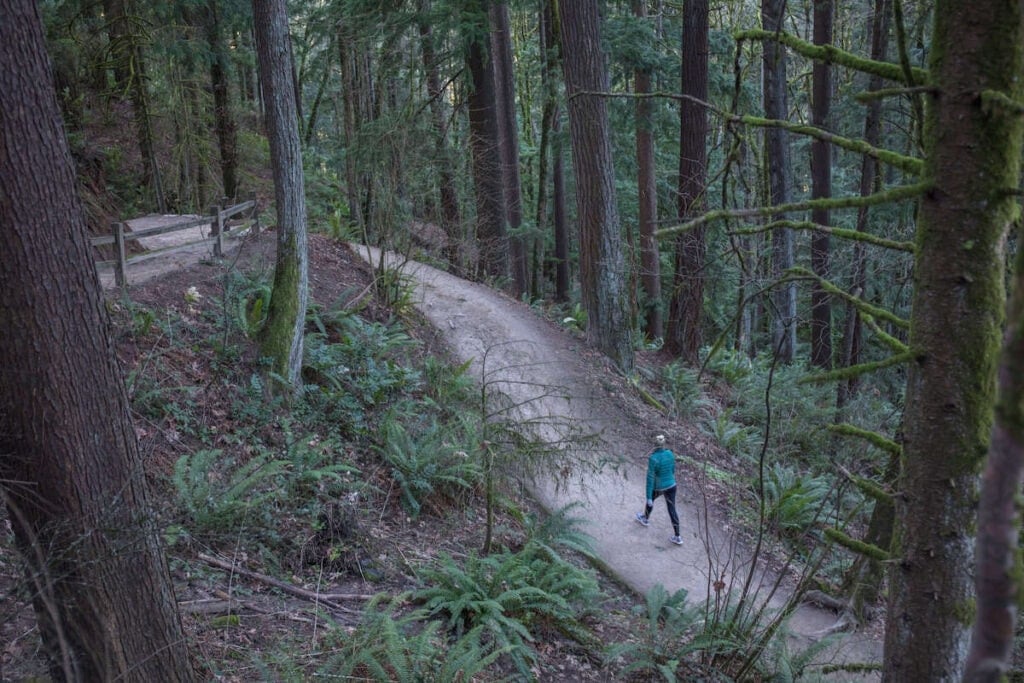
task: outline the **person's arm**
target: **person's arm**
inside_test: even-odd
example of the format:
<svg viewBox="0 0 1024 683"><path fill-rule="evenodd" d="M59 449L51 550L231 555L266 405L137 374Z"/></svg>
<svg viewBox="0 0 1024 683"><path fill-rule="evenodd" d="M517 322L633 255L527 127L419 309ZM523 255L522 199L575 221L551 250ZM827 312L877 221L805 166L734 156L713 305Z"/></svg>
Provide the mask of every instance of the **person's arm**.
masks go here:
<svg viewBox="0 0 1024 683"><path fill-rule="evenodd" d="M646 478L646 500L651 501L653 497L655 478L655 465L654 452L649 457Z"/></svg>

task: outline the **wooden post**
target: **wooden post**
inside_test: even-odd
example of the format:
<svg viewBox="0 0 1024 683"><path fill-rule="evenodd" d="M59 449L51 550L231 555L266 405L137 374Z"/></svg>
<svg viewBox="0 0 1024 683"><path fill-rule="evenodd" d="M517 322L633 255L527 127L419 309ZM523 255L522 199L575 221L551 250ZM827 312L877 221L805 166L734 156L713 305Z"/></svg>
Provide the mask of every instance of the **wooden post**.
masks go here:
<svg viewBox="0 0 1024 683"><path fill-rule="evenodd" d="M223 256L223 223L222 206L215 205L210 209L213 219L211 223L211 236L215 238L213 249L214 256L219 258Z"/></svg>
<svg viewBox="0 0 1024 683"><path fill-rule="evenodd" d="M127 285L126 278L126 251L124 233L124 223L120 222L114 222L112 226L117 254L115 266L115 284L123 289Z"/></svg>
<svg viewBox="0 0 1024 683"><path fill-rule="evenodd" d="M253 224L251 230L253 236L258 236L260 229L258 206L256 193L252 191L250 198L253 202L253 206L251 210L251 215L253 219Z"/></svg>

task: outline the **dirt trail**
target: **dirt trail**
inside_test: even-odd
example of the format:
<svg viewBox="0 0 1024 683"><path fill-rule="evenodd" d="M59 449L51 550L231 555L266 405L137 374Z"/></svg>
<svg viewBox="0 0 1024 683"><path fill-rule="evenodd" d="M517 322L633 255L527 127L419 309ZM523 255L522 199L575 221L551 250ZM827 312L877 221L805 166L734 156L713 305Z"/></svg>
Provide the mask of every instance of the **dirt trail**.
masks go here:
<svg viewBox="0 0 1024 683"><path fill-rule="evenodd" d="M483 373L521 407L522 418L541 420L540 436L551 441L562 440L566 423L584 433L600 435L590 454L619 464L564 487L539 482L533 493L551 510L577 503L574 515L587 521L585 529L593 538L597 556L608 571L641 595L659 583L671 592L684 588L695 603L706 600L712 576L725 578L727 589L738 589L748 574L749 556L730 533L728 520L708 511L698 483L680 476L678 500L684 546L670 544L671 526L663 505L656 505L649 528L638 525L633 516L643 505L646 458L654 432L666 433L675 452L687 454L686 430L667 421L637 398L619 376L609 370L606 361L580 339L550 323L525 306L489 288L412 261L401 267L415 286L414 305L443 336L458 359L471 362L470 371L479 380ZM805 604L790 618L791 647L802 648L814 642L836 621L835 613ZM210 245L201 245L128 267L129 284L137 283L211 256ZM875 633L852 633L829 650L828 658L843 662L880 662L882 644ZM152 250L205 237L199 228L160 236L159 244L143 244ZM379 250L351 244L354 251L373 265L379 263ZM132 224L138 229L180 218L153 216ZM759 573L755 580L766 596L773 576ZM785 583L770 604L778 606L790 591ZM113 274L100 272L105 287L113 287Z"/></svg>
<svg viewBox="0 0 1024 683"><path fill-rule="evenodd" d="M685 453L679 431L633 397L620 378L606 370L604 362L576 338L541 318L527 307L491 289L412 261L401 267L416 285L415 306L444 336L460 361L472 360L471 370L478 380L485 370L491 382L504 380L502 389L525 408L526 417L560 416L589 432L599 432L602 455L623 462L617 473L610 468L586 478L585 486L572 485L559 490L550 484L538 486L535 495L551 510L577 502L576 515L588 520L586 531L594 537L597 554L608 570L640 594L661 583L670 593L683 587L696 603L708 596L709 576L725 574L729 588L738 589L747 575L750 559L728 532L728 521L711 514L707 524L702 494L692 481L680 480L679 497L683 547L668 542L672 529L663 505L656 505L648 529L638 525L633 516L643 505L646 458L653 430L668 433L670 447ZM791 646L800 648L820 639L822 632L837 622L835 613L805 604L790 618ZM836 661L853 662L881 661L881 646L877 634L849 633L829 653ZM376 265L381 255L376 249L352 244L359 256ZM755 581L766 585L761 594L766 596L771 577L760 575ZM771 604L778 605L790 589L784 586ZM547 436L557 440L560 435L553 426Z"/></svg>

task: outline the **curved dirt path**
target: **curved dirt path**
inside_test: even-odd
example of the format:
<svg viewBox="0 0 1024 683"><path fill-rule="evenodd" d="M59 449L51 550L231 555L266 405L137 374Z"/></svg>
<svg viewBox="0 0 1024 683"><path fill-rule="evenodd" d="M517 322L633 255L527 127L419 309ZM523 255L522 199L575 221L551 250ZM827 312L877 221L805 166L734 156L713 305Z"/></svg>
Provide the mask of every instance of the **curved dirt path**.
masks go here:
<svg viewBox="0 0 1024 683"><path fill-rule="evenodd" d="M392 256L389 262L398 266L415 286L414 305L445 338L458 360L471 362L470 371L478 381L485 378L519 405L522 416L540 422L539 435L552 441L562 441L566 425L600 436L590 455L620 462L619 468L608 467L559 487L542 481L534 485L534 493L549 510L576 503L575 515L586 520L585 530L594 538L595 552L608 571L641 595L659 583L670 592L685 588L694 602L703 602L709 594L710 576L724 577L729 588L739 589L748 574L749 556L730 535L727 521L705 513L704 497L697 483L680 476L678 500L684 546L670 544L671 526L663 505L658 500L648 529L637 524L633 516L643 505L646 458L654 430L669 434L669 446L678 452L686 452L682 429L670 424L635 398L621 378L609 370L605 361L582 341L540 317L529 308L489 288L415 262L400 262ZM791 646L799 649L821 639L822 633L836 622L836 613L804 604L790 617ZM869 633L847 634L829 653L837 662L881 661L881 642ZM354 251L374 266L379 263L380 251L361 245L351 245ZM760 573L754 583L763 586L760 595L768 596L772 577ZM784 583L770 603L778 606L790 590Z"/></svg>

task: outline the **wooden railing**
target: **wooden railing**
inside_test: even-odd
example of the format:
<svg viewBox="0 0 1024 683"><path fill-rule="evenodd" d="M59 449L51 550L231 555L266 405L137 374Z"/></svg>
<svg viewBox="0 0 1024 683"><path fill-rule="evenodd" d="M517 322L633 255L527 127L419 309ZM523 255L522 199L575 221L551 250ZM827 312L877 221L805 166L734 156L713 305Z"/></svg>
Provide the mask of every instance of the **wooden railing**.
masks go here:
<svg viewBox="0 0 1024 683"><path fill-rule="evenodd" d="M254 197L248 201L225 207L227 200L210 208L210 215L193 218L172 224L137 230L129 231L125 222L116 222L111 225L111 235L98 236L91 239L92 246L115 245L116 259L96 262L97 267L113 265L116 285L122 287L127 283L126 270L128 265L164 256L202 244L212 244L214 257L224 256L224 237L235 236L250 229L257 234L260 228L257 202ZM126 246L127 242L196 227L210 225L209 237L128 256ZM231 217L243 215L242 222L228 227L227 222Z"/></svg>

